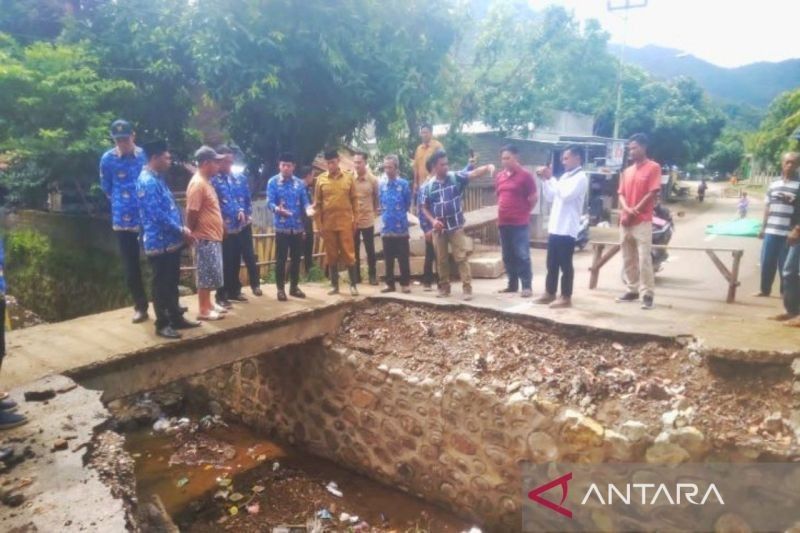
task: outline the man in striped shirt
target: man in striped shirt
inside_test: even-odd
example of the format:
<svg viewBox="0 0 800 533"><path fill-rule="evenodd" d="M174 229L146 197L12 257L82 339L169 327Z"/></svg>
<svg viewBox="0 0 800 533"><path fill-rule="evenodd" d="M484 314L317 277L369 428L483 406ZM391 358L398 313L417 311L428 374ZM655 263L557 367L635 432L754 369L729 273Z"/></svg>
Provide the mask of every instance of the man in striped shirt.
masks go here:
<svg viewBox="0 0 800 533"><path fill-rule="evenodd" d="M770 184L766 196L766 202L761 232L759 236L763 241L761 256L761 283L760 290L755 296L766 297L770 295L775 276L779 269L785 261L788 249L787 244L787 237L791 229L791 220L794 213L794 204L800 188L800 183L797 176L797 170L800 165L800 156L796 153L785 153L782 158L782 177ZM781 279L781 292L783 292L783 283Z"/></svg>

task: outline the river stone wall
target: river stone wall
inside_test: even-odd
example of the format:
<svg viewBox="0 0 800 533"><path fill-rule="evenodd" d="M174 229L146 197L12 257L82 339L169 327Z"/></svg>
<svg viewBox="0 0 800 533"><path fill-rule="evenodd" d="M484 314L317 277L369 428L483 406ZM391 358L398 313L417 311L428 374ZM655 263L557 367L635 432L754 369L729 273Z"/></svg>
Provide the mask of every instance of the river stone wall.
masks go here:
<svg viewBox="0 0 800 533"><path fill-rule="evenodd" d="M714 450L702 432L688 424L691 415L674 409L664 416L660 427L651 427L630 419L618 427L608 428L574 410L537 398L534 387L479 387L470 374L451 375L435 380L382 364L380 357L343 348L327 340L319 343L296 346L224 367L189 380L187 384L221 403L226 413L256 428L385 483L439 503L494 530L515 531L521 527L521 462L530 461L674 463L704 459L712 452L717 460L756 460L758 450Z"/></svg>

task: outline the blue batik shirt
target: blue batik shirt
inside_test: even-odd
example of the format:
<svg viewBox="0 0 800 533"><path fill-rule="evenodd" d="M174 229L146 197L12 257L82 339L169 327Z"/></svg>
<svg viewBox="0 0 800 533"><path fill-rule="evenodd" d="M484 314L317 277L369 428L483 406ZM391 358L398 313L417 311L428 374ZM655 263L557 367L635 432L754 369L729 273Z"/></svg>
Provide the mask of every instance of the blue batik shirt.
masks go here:
<svg viewBox="0 0 800 533"><path fill-rule="evenodd" d="M295 176L285 179L279 174L270 178L267 187L267 206L275 214L273 223L276 233L301 233L305 232L304 217L305 208L309 205L305 183ZM279 205L292 212L290 216L277 215L276 210Z"/></svg>
<svg viewBox="0 0 800 533"><path fill-rule="evenodd" d="M465 222L462 205L462 196L469 182L467 169L457 172L449 172L444 180L440 182L436 177L432 177L423 187L423 202L434 218L441 221L444 225L444 231L449 232L463 228Z"/></svg>
<svg viewBox="0 0 800 533"><path fill-rule="evenodd" d="M240 232L243 226L242 222L240 222L239 215L244 211L239 201L237 180L233 175L227 174L220 174L211 178L211 183L215 190L219 200L221 213L226 232L229 234L235 234Z"/></svg>
<svg viewBox="0 0 800 533"><path fill-rule="evenodd" d="M379 184L379 197L381 209L382 227L381 235L385 237L400 236L408 236L409 232L408 217L408 212L411 202L411 190L407 180L399 176L391 180L385 173L381 178Z"/></svg>
<svg viewBox="0 0 800 533"><path fill-rule="evenodd" d="M110 200L112 217L112 226L115 231L139 231L140 227L138 207L136 192L136 182L147 161L143 150L136 146L133 154L121 155L116 147L109 150L101 157L99 167L101 188Z"/></svg>
<svg viewBox="0 0 800 533"><path fill-rule="evenodd" d="M4 296L6 292L6 285L4 273L4 247L2 238L0 238L0 296ZM4 320L4 317L0 317L0 319Z"/></svg>
<svg viewBox="0 0 800 533"><path fill-rule="evenodd" d="M251 193L247 176L243 174L232 174L230 177L230 181L231 189L239 205L243 210L248 221L252 218L252 202Z"/></svg>
<svg viewBox="0 0 800 533"><path fill-rule="evenodd" d="M176 250L182 246L184 241L183 232L183 226L180 211L169 188L162 177L156 174L146 167L139 176L136 187L141 224L141 236L144 249L147 255L157 255Z"/></svg>

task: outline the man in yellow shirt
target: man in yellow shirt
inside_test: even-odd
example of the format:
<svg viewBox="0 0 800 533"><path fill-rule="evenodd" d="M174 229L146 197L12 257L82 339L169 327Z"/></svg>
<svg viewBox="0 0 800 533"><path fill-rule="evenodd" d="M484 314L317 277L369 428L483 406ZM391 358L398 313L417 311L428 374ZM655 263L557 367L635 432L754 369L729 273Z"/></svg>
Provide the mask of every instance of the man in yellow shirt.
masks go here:
<svg viewBox="0 0 800 533"><path fill-rule="evenodd" d="M318 227L320 228L326 253L326 260L329 267L332 287L331 295L339 293L339 262L343 262L348 269L351 295L357 296L357 274L355 270L354 231L356 227L357 201L355 179L352 173L340 170L338 150L327 150L324 154L328 170L318 176L314 203Z"/></svg>
<svg viewBox="0 0 800 533"><path fill-rule="evenodd" d="M414 193L419 189L420 185L426 181L429 175L426 165L429 158L436 152L444 149L443 145L432 137L432 125L425 123L421 125L419 132L422 143L416 148L413 165L414 179ZM412 194L413 198L416 194Z"/></svg>

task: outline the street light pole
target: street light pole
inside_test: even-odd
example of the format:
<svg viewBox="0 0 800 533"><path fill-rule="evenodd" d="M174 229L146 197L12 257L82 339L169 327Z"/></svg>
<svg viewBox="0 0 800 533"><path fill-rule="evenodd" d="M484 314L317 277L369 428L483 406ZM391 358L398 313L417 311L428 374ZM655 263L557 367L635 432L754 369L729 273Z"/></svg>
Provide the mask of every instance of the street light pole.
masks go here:
<svg viewBox="0 0 800 533"><path fill-rule="evenodd" d="M632 9L646 7L648 0L640 0L636 1L632 0L607 0L607 8L609 12L618 11L624 11L623 42L619 52L618 65L618 72L616 102L614 118L613 138L619 138L620 120L622 101L622 82L624 51L626 46L627 34L628 11Z"/></svg>

